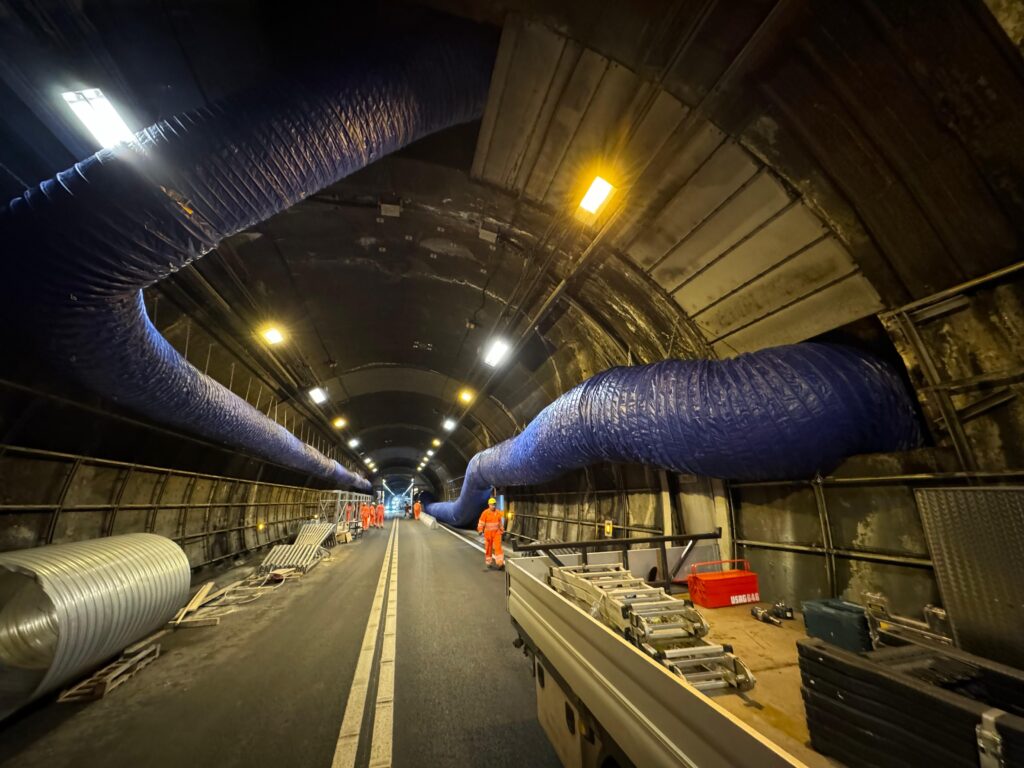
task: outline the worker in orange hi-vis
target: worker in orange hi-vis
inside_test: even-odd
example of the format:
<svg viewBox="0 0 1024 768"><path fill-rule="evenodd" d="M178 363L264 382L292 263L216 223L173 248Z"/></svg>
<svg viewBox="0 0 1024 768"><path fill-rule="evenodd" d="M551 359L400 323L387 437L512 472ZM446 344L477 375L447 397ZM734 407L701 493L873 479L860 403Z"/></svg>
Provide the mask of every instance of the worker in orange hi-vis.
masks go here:
<svg viewBox="0 0 1024 768"><path fill-rule="evenodd" d="M377 527L383 528L385 512L385 508L382 502L378 502L376 509L376 521Z"/></svg>
<svg viewBox="0 0 1024 768"><path fill-rule="evenodd" d="M483 511L479 520L477 528L478 532L483 534L485 538L485 564L489 567L496 564L499 570L504 570L504 559L501 541L504 530L504 514L496 508L497 500L493 497L488 499L488 508Z"/></svg>
<svg viewBox="0 0 1024 768"><path fill-rule="evenodd" d="M345 519L346 523L351 522L354 510L354 506L350 500L346 505L345 510Z"/></svg>
<svg viewBox="0 0 1024 768"><path fill-rule="evenodd" d="M370 505L365 501L361 502L360 511L362 528L365 532L370 526Z"/></svg>
<svg viewBox="0 0 1024 768"><path fill-rule="evenodd" d="M422 511L422 504L418 499L413 506L413 513L414 519L418 520Z"/></svg>

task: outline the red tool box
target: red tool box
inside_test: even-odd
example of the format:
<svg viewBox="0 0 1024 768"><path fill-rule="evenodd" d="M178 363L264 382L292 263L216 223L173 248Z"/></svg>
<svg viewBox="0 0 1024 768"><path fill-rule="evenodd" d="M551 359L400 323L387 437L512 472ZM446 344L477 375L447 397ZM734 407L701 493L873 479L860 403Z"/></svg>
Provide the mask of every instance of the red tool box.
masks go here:
<svg viewBox="0 0 1024 768"><path fill-rule="evenodd" d="M743 559L700 562L692 565L690 575L687 580L691 600L700 607L714 608L760 601L757 573L750 570L749 561ZM722 565L741 562L744 568L711 572L698 573L698 568L702 566Z"/></svg>

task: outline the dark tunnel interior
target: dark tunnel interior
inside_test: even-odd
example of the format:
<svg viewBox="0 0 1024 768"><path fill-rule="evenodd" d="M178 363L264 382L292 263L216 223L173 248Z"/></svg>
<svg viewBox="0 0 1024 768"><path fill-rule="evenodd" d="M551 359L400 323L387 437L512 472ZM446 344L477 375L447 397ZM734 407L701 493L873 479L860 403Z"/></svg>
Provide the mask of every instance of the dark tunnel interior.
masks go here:
<svg viewBox="0 0 1024 768"><path fill-rule="evenodd" d="M52 733L72 744L74 717L51 714L49 698L8 707L65 653L52 629L81 609L28 586L34 552L145 533L172 540L188 561L167 566L167 599L185 587L168 574L180 565L195 587L259 560L310 524L369 494L384 503L390 531L365 530L326 565L359 580L364 603L396 562L399 538L418 583L401 587L422 648L451 632L437 616L477 600L453 569L490 495L496 497L510 564L557 543L719 534L687 544L703 561L739 561L758 575L760 602L846 601L862 607L881 594L892 614L919 620L937 605L953 626L941 647L1000 664L1024 697L1023 588L1024 366L1024 5L1014 0L644 0L432 0L359 4L260 0L0 0L0 323L0 719L0 765L39 765ZM570 753L557 742L537 688L538 719L553 748L504 720L503 764L640 765L655 757L628 745L517 616L513 565L488 589L510 658L508 612L535 668L513 658L508 707L533 705L537 668L554 676L583 729ZM841 729L842 707L801 691L795 642L787 644L796 731L761 733L800 764L695 746L687 765L910 765L929 752L874 754ZM401 738L431 741L422 755L395 740L394 765L473 764L466 737L410 730ZM169 752L168 763L269 765L287 753ZM304 746L300 764L338 765L345 728L339 708L325 747ZM470 667L493 626L475 616L452 653ZM437 719L449 700L476 701L456 688L464 668L436 668L451 693L422 694ZM998 732L1005 766L1024 759L1024 729ZM126 323L136 289L153 332L140 342ZM96 755L61 746L50 764L91 765ZM364 732L350 764L384 765ZM816 350L841 350L852 362L800 366ZM74 565L47 565L70 586L99 548ZM784 633L734 604L748 631ZM74 104L114 131L115 139L97 138ZM678 555L677 592L695 561L690 549ZM145 345L163 350L166 370L132 351ZM362 604L347 646L357 653L367 607ZM432 527L405 526L418 499ZM396 734L412 718L396 692ZM145 737L118 759L146 760ZM670 370L683 372L634 382L630 372ZM349 566L359 547L373 550L374 563ZM659 585L670 566L644 560ZM354 683L336 680L340 708ZM587 210L602 181L609 193ZM1005 552L1005 569L983 563ZM294 614L321 622L312 606Z"/></svg>

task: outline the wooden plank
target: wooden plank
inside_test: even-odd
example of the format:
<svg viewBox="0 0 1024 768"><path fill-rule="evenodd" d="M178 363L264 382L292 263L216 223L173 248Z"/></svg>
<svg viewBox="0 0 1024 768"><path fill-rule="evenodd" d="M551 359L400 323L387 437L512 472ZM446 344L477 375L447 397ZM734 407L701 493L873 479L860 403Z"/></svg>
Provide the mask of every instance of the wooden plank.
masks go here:
<svg viewBox="0 0 1024 768"><path fill-rule="evenodd" d="M211 581L202 585L192 598L186 605L176 616L172 621L173 624L179 624L187 614L196 610L200 607L215 585L215 582Z"/></svg>
<svg viewBox="0 0 1024 768"><path fill-rule="evenodd" d="M121 685L158 658L160 654L160 644L152 643L129 658L122 657L116 661L102 668L85 680L66 690L58 696L57 701L61 703L92 700L100 698Z"/></svg>
<svg viewBox="0 0 1024 768"><path fill-rule="evenodd" d="M220 617L210 617L206 618L200 617L195 618L187 618L175 625L180 628L194 628L219 625L220 621Z"/></svg>
<svg viewBox="0 0 1024 768"><path fill-rule="evenodd" d="M127 656L135 655L142 651L146 650L148 646L152 645L156 640L170 632L168 629L162 629L137 642L130 645L125 648L122 655Z"/></svg>
<svg viewBox="0 0 1024 768"><path fill-rule="evenodd" d="M228 593L241 586L245 583L245 578L234 582L215 592L209 595L200 603L200 607L204 606L228 594Z"/></svg>

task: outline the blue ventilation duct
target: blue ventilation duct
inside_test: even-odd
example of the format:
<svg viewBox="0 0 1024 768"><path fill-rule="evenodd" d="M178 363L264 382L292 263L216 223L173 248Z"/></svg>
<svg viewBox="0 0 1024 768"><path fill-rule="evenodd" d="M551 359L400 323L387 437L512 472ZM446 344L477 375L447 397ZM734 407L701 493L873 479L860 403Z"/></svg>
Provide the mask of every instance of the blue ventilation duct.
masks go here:
<svg viewBox="0 0 1024 768"><path fill-rule="evenodd" d="M352 52L328 75L267 85L247 95L154 125L137 134L137 143L100 152L23 194L0 212L0 300L9 322L34 335L38 351L53 367L113 401L151 419L336 483L370 489L369 483L307 445L184 360L156 330L146 316L141 291L214 249L220 240L264 220L372 162L432 132L479 117L483 112L496 46L493 33L476 25L459 23L420 31L415 37L369 41L364 49Z"/></svg>
<svg viewBox="0 0 1024 768"><path fill-rule="evenodd" d="M469 463L459 499L430 505L427 512L444 522L463 527L475 524L483 508L481 499L492 486L530 485L549 481L568 471L599 462L641 463L679 472L743 481L806 478L833 470L844 458L855 454L905 450L919 445L920 433L913 406L901 379L885 363L848 347L811 343L766 349L725 360L669 360L646 366L612 368L588 379L550 404L517 436L476 454Z"/></svg>

